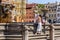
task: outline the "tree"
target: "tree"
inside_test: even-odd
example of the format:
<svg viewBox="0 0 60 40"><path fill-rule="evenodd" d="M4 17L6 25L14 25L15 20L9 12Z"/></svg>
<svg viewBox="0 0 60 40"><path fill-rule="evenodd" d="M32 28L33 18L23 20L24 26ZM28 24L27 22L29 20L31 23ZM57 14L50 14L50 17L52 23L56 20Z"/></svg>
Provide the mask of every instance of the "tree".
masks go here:
<svg viewBox="0 0 60 40"><path fill-rule="evenodd" d="M44 8L44 4L38 4L38 8Z"/></svg>
<svg viewBox="0 0 60 40"><path fill-rule="evenodd" d="M45 5L43 4L38 4L36 7L37 11L36 9L37 12L35 13L43 15L42 13L44 12L41 11L42 7L43 9Z"/></svg>

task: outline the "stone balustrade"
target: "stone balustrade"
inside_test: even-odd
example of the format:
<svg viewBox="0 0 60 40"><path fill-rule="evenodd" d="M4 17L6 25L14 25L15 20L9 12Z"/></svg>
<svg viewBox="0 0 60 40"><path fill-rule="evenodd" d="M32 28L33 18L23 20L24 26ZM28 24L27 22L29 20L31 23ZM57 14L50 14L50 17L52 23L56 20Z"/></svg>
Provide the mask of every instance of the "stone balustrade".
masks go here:
<svg viewBox="0 0 60 40"><path fill-rule="evenodd" d="M42 29L42 35L35 35L33 33L35 29L34 23L0 23L0 40L10 39L10 40L33 40L34 38L35 40L40 40L41 39L41 40L46 40L46 39L55 40L55 38L59 37L60 34L59 35L55 35L55 28L56 30L59 29L60 30L60 27L59 26L60 26L60 24L57 24L57 23L56 24L45 24L45 25L43 24L42 26L43 26L43 29ZM58 26L58 27L55 26ZM56 28L58 28L56 29ZM45 27L45 28L44 28ZM44 33L45 32L45 33ZM42 39L41 38L42 38Z"/></svg>

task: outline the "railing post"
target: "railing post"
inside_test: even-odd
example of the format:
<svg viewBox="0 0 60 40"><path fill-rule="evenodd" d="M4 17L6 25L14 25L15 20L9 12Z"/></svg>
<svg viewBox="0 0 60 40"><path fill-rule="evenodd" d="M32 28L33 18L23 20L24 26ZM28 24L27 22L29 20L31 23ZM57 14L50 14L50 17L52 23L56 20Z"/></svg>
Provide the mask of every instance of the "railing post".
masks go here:
<svg viewBox="0 0 60 40"><path fill-rule="evenodd" d="M26 25L25 28L25 29L23 33L23 40L28 40L28 33L29 35L28 30Z"/></svg>
<svg viewBox="0 0 60 40"><path fill-rule="evenodd" d="M54 40L54 27L52 23L50 26L50 40Z"/></svg>

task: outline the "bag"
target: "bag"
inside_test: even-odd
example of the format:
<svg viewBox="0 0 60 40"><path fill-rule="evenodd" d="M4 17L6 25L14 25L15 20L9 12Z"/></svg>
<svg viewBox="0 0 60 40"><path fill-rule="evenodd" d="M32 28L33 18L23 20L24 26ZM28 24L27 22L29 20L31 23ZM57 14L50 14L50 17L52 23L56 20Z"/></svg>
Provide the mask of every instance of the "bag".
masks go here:
<svg viewBox="0 0 60 40"><path fill-rule="evenodd" d="M45 23L45 19L42 19L42 24Z"/></svg>

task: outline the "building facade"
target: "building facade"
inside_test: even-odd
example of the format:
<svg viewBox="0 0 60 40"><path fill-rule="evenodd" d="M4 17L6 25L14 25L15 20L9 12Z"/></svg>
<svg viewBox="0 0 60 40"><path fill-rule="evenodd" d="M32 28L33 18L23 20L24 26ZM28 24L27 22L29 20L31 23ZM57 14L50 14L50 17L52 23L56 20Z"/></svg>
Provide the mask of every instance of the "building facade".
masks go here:
<svg viewBox="0 0 60 40"><path fill-rule="evenodd" d="M59 22L60 24L60 3L57 3L57 11L56 9L57 13L57 22Z"/></svg>
<svg viewBox="0 0 60 40"><path fill-rule="evenodd" d="M49 14L48 12L49 16L48 20L51 20L53 22L60 22L60 2L57 2L53 3L49 3L44 6L49 9Z"/></svg>
<svg viewBox="0 0 60 40"><path fill-rule="evenodd" d="M34 22L34 18L35 14L34 9L35 11L36 4L26 4L26 15L25 22Z"/></svg>

